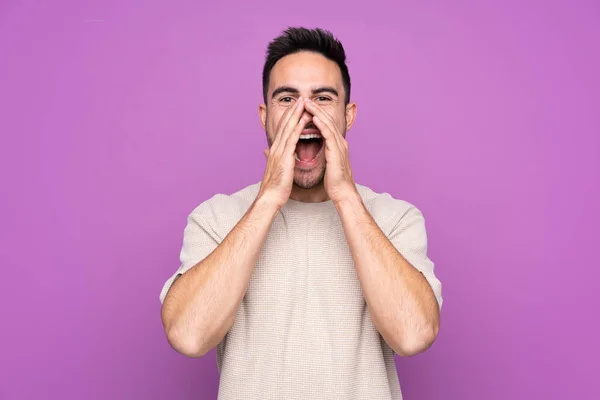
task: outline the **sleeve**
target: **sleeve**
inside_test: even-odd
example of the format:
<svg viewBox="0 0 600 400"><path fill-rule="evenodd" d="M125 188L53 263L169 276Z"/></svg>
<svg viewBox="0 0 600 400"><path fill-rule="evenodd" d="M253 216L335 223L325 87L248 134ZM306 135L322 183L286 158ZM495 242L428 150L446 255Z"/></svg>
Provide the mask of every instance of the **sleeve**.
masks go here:
<svg viewBox="0 0 600 400"><path fill-rule="evenodd" d="M440 311L443 303L442 292L442 285L440 281L436 276L434 272L434 264L430 259L427 253L428 243L424 217L422 213L414 206L410 206L408 210L400 216L388 238L394 246L409 263L415 268L421 272L431 287L438 303Z"/></svg>
<svg viewBox="0 0 600 400"><path fill-rule="evenodd" d="M159 297L161 303L163 303L169 290L177 278L208 256L217 247L220 242L219 236L206 221L200 213L198 208L188 216L187 223L184 231L182 248L180 254L180 266L177 270L164 284Z"/></svg>

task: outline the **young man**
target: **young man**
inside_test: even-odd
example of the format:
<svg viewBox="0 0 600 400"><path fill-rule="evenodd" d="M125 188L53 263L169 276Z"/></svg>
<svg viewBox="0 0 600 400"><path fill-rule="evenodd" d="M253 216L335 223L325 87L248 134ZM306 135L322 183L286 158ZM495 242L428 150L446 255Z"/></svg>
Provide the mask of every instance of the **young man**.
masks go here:
<svg viewBox="0 0 600 400"><path fill-rule="evenodd" d="M263 72L264 104L259 106L259 117L267 135L266 168L262 181L230 195L217 195L201 204L190 214L184 236L180 268L165 284L161 293L162 319L169 343L176 351L191 357L200 357L217 346L217 362L221 374L218 399L402 399L394 361L394 353L407 357L424 351L435 341L439 327L439 313L442 303L441 284L434 274L434 265L427 255L427 239L423 216L412 204L375 192L353 181L345 136L356 118L357 106L350 102L350 82L343 45L327 31L290 28L270 43Z"/></svg>

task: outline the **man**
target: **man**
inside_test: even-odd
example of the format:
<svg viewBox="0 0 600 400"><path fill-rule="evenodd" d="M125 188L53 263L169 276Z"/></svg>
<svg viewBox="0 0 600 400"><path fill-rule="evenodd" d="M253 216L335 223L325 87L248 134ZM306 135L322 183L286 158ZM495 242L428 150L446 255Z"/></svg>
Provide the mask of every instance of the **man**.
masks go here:
<svg viewBox="0 0 600 400"><path fill-rule="evenodd" d="M355 120L357 108L350 100L350 80L342 44L327 31L290 28L269 44L263 75L264 104L259 106L259 117L267 135L266 168L262 181L231 195L216 195L198 206L190 215L185 229L180 268L165 284L161 293L162 319L169 343L177 351L189 357L200 357L217 346L217 364L221 374L218 399L402 399L393 353L406 357L425 351L435 340L439 327L439 313L442 303L441 286L427 253L427 240L423 216L416 207L353 182L345 136Z"/></svg>

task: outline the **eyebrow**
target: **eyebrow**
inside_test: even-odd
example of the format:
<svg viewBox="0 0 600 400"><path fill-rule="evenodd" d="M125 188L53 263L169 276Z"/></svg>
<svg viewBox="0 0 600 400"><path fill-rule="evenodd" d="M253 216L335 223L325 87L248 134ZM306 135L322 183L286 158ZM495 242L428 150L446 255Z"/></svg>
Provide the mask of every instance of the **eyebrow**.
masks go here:
<svg viewBox="0 0 600 400"><path fill-rule="evenodd" d="M288 86L283 86L276 89L272 92L272 98L282 93L299 94L299 90L295 88ZM312 92L313 95L324 93L330 93L336 96L339 96L338 91L332 87L318 87L320 88L313 89Z"/></svg>
<svg viewBox="0 0 600 400"><path fill-rule="evenodd" d="M313 95L314 94L329 93L334 95L337 97L339 96L338 91L332 87L322 87L312 90Z"/></svg>
<svg viewBox="0 0 600 400"><path fill-rule="evenodd" d="M283 87L279 87L272 92L272 98L282 93L286 93L299 94L299 90L292 87L286 86L281 86Z"/></svg>

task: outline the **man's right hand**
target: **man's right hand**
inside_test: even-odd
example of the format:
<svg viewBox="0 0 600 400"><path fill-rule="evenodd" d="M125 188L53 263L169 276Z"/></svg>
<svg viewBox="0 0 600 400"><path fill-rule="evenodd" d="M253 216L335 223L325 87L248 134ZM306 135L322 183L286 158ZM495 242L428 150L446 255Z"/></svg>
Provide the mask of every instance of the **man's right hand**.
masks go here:
<svg viewBox="0 0 600 400"><path fill-rule="evenodd" d="M303 115L305 110L303 98L298 98L295 105L286 110L279 123L274 141L269 149L265 150L265 154L267 158L266 168L258 196L258 198L271 202L279 208L281 208L288 201L293 185L295 165L295 149L300 136L306 124L311 118L309 114Z"/></svg>

